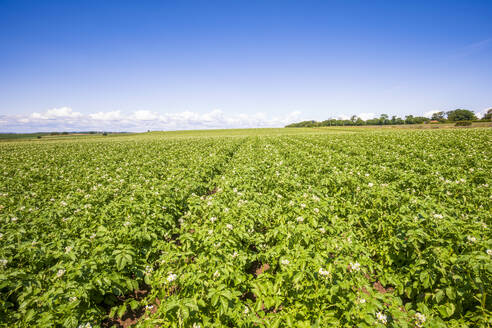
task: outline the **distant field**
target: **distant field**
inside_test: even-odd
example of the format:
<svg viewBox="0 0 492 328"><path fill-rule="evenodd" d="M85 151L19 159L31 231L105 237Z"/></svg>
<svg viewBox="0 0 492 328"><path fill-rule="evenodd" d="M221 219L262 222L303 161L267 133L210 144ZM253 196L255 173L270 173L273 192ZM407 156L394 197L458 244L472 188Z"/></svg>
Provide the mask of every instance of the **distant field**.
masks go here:
<svg viewBox="0 0 492 328"><path fill-rule="evenodd" d="M392 125L381 125L383 126L373 125L362 126L359 128L371 128L396 129L394 128L403 129L449 129L447 128L458 129L469 128L492 127L492 122L473 122L471 126L467 127L456 127L454 123L449 123L427 124L414 124Z"/></svg>
<svg viewBox="0 0 492 328"><path fill-rule="evenodd" d="M440 124L438 129L418 128L364 127L253 129L159 132L126 135L56 136L0 142L0 326L8 327L203 327L490 327L492 303L492 201L492 128L448 128Z"/></svg>
<svg viewBox="0 0 492 328"><path fill-rule="evenodd" d="M209 137L246 136L268 136L281 135L304 134L337 133L344 131L350 131L350 129L341 127L336 127L338 128L324 129L327 131L318 131L312 128L270 128L248 129L229 129L207 130L192 130L170 131L159 131L144 133L138 133L138 135L147 137L151 136L168 137L200 137L204 136ZM37 133L35 134L0 134L0 140L4 141L15 140L33 140L41 142L48 140L61 140L87 138L96 138L103 139L118 137L126 137L136 135L134 133L108 134L106 137L101 134L81 134L53 135ZM37 138L41 135L41 139Z"/></svg>
<svg viewBox="0 0 492 328"><path fill-rule="evenodd" d="M5 139L11 140L30 139L34 139L38 137L39 136L46 136L46 134L44 133L28 133L24 134L4 133L0 133L0 140L7 140Z"/></svg>
<svg viewBox="0 0 492 328"><path fill-rule="evenodd" d="M339 126L311 128L268 128L246 129L228 129L206 130L191 130L169 131L158 131L146 133L139 133L142 135L156 135L174 137L194 137L207 136L211 137L218 136L262 136L302 134L336 133L345 132L359 132L364 129L459 129L492 127L492 122L475 122L469 127L455 127L455 123L433 124L392 125L374 126ZM38 139L39 141L50 140L64 140L74 138L101 138L130 136L136 133L131 133L111 134L104 136L100 133L96 134L80 133L71 133L67 135L51 135L47 133L17 134L12 134L0 134L0 141L17 140L15 139L23 140ZM41 139L37 138L41 135Z"/></svg>

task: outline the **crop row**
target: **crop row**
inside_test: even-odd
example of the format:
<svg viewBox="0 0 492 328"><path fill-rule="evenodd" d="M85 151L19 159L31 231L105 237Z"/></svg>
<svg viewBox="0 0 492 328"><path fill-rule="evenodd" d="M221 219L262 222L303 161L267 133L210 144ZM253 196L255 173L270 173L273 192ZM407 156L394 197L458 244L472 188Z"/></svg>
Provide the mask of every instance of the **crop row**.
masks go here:
<svg viewBox="0 0 492 328"><path fill-rule="evenodd" d="M404 327L457 327L490 325L492 279L491 198L492 140L488 129L436 131L385 131L320 135L162 139L137 136L122 141L39 144L7 144L0 149L1 185L0 196L0 258L6 262L0 270L0 318L9 326L91 326L136 323L142 326L185 327L381 326Z"/></svg>
<svg viewBox="0 0 492 328"><path fill-rule="evenodd" d="M199 141L162 142L154 141L110 143L56 143L49 145L14 145L2 148L1 165L2 169L0 199L1 212L0 258L4 261L0 274L0 319L7 324L15 323L21 326L76 326L82 322L97 322L107 314L109 308L122 303L124 295L146 288L153 263L160 255L159 245L171 241L179 225L178 220L186 206L186 198L193 193L201 193L208 190L208 179L225 165L234 149L240 144L238 140L222 140L220 146L213 140L203 139Z"/></svg>

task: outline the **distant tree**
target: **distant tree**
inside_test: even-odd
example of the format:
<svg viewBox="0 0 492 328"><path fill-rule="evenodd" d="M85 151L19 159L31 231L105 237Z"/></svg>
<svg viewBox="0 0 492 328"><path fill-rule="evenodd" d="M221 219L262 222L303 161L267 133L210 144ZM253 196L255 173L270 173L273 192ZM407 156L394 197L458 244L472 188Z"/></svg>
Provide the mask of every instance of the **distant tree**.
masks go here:
<svg viewBox="0 0 492 328"><path fill-rule="evenodd" d="M492 108L488 109L488 110L482 119L484 120L488 120L492 119Z"/></svg>
<svg viewBox="0 0 492 328"><path fill-rule="evenodd" d="M355 123L355 125L356 125L360 126L365 124L365 121L358 117Z"/></svg>
<svg viewBox="0 0 492 328"><path fill-rule="evenodd" d="M408 124L414 124L415 122L414 123L414 119L413 115L408 115L406 116L405 117L405 123Z"/></svg>
<svg viewBox="0 0 492 328"><path fill-rule="evenodd" d="M445 120L445 112L443 111L438 111L440 112L433 113L431 117L431 120L436 120L441 122Z"/></svg>
<svg viewBox="0 0 492 328"><path fill-rule="evenodd" d="M39 135L36 137L39 139L43 138Z"/></svg>
<svg viewBox="0 0 492 328"><path fill-rule="evenodd" d="M313 120L309 121L304 121L297 123L293 123L287 126L288 127L314 127L317 122Z"/></svg>
<svg viewBox="0 0 492 328"><path fill-rule="evenodd" d="M389 116L386 114L381 114L379 119L379 123L380 125L384 125L389 124L390 120L389 122Z"/></svg>
<svg viewBox="0 0 492 328"><path fill-rule="evenodd" d="M476 118L475 114L472 111L464 109L457 109L455 110L446 112L448 120L453 121L451 122L460 121L466 121L475 120Z"/></svg>
<svg viewBox="0 0 492 328"><path fill-rule="evenodd" d="M430 119L426 117L418 116L419 117L414 117L413 119L415 124L420 124L425 123L430 121Z"/></svg>

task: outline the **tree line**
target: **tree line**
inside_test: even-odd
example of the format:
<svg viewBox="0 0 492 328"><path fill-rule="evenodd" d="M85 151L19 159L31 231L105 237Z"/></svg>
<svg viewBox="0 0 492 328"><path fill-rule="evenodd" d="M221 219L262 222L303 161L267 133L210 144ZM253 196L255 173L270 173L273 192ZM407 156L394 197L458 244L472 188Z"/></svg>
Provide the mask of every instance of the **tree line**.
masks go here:
<svg viewBox="0 0 492 328"><path fill-rule="evenodd" d="M289 124L285 127L314 127L337 126L350 126L373 125L394 125L411 124L434 123L440 123L464 121L475 121L477 118L473 111L465 109L458 109L450 111L440 111L432 114L431 118L420 116L407 115L403 118L394 115L390 118L388 114L381 114L379 118L375 118L364 120L354 114L350 119L335 119L331 118L320 122L313 120ZM492 119L492 108L490 108L481 120L488 121Z"/></svg>

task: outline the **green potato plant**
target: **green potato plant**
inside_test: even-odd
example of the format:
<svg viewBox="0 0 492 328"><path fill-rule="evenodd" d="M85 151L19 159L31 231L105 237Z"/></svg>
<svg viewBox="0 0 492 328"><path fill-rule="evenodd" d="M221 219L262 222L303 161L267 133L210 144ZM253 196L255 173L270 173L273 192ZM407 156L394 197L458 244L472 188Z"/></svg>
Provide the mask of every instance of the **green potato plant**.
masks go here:
<svg viewBox="0 0 492 328"><path fill-rule="evenodd" d="M0 327L103 327L132 324L141 327L489 327L492 323L492 250L491 225L492 141L490 129L422 130L352 130L335 133L313 133L245 135L181 135L177 137L157 133L98 139L63 140L48 142L4 142L0 146Z"/></svg>

